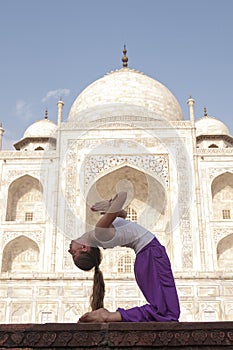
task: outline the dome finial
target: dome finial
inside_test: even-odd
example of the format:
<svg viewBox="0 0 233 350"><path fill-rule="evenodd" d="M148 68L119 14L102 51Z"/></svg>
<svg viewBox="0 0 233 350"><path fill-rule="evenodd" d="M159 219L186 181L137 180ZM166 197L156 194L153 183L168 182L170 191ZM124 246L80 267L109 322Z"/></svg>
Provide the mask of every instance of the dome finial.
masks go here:
<svg viewBox="0 0 233 350"><path fill-rule="evenodd" d="M44 118L47 119L48 119L48 110L46 108Z"/></svg>
<svg viewBox="0 0 233 350"><path fill-rule="evenodd" d="M204 115L205 117L208 116L207 111L207 109L205 105L204 108Z"/></svg>
<svg viewBox="0 0 233 350"><path fill-rule="evenodd" d="M126 56L127 50L126 51L126 46L124 43L123 56L122 58L123 68L127 68L128 64L128 57Z"/></svg>

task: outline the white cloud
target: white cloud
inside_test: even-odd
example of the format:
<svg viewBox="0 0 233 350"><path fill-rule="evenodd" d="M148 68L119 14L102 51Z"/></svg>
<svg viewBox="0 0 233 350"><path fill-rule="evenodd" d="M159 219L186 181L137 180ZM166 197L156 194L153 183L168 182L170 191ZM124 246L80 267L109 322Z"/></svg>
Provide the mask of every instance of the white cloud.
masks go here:
<svg viewBox="0 0 233 350"><path fill-rule="evenodd" d="M42 99L42 102L45 102L51 98L55 98L58 99L63 96L68 96L70 94L70 90L68 89L63 89L62 88L55 90L51 90L47 92L46 96Z"/></svg>
<svg viewBox="0 0 233 350"><path fill-rule="evenodd" d="M15 111L16 115L25 120L29 120L33 115L31 107L31 105L27 103L23 100L19 100L16 102Z"/></svg>

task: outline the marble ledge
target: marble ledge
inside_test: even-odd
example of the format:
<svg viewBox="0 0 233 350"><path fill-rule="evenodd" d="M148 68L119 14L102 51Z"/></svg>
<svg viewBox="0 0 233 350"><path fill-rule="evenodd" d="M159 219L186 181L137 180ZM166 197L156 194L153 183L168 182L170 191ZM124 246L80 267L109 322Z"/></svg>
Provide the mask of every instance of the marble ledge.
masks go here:
<svg viewBox="0 0 233 350"><path fill-rule="evenodd" d="M25 349L29 350L34 349L54 349L106 349L148 349L195 350L199 349L208 350L233 349L233 321L227 322L178 322L160 323L156 322L144 323L130 323L122 322L118 323L80 324L69 323L27 324L0 324L0 349Z"/></svg>
<svg viewBox="0 0 233 350"><path fill-rule="evenodd" d="M22 273L18 272L17 273L3 272L0 275L0 281L6 281L10 280L14 281L41 280L46 280L53 281L57 282L58 278L66 281L73 280L87 281L92 280L89 276L78 274L76 270L72 271L72 272L68 271L52 273L40 272L26 272ZM174 277L178 284L180 280L191 281L198 280L202 280L206 281L207 279L212 282L211 280L227 280L233 281L233 275L232 271L204 271L206 272L198 271L193 271L173 271ZM119 281L125 280L125 275L123 274L109 273L105 272L104 276L106 281L110 280ZM134 274L132 273L128 276L127 280L135 280Z"/></svg>

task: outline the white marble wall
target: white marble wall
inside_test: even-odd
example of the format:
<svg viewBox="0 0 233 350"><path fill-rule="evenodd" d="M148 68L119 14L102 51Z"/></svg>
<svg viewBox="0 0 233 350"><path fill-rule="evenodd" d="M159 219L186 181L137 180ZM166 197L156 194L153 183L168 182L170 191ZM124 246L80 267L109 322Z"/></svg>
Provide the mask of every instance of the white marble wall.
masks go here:
<svg viewBox="0 0 233 350"><path fill-rule="evenodd" d="M89 298L92 281L92 272L84 273L74 266L68 252L69 241L93 225L96 218L89 215L89 202L99 195L107 195L116 185L123 186L128 185L134 198L134 206L138 211L138 222L152 230L166 247L172 263L181 304L181 321L228 320L233 318L233 292L232 265L225 269L219 267L217 252L221 240L228 236L230 248L233 232L233 220L220 220L213 215L211 184L220 174L229 173L230 185L233 174L233 154L226 150L196 152L193 148L192 135L189 123L181 122L178 127L154 128L151 121L150 128L130 126L119 121L107 128L100 128L95 123L95 128L83 130L70 128L64 124L57 146L57 151L39 152L0 152L0 197L3 204L0 210L0 266L8 258L3 252L14 250L14 243L20 242L17 238L21 236L28 238L27 245L31 241L38 247L39 255L37 266L32 271L28 268L24 271L16 266L14 271L3 271L0 276L0 311L0 323L57 322L76 322L79 316L89 309ZM8 190L11 183L26 174L40 181L43 191L43 218L36 222L6 221ZM106 282L106 307L114 311L118 306L125 307L140 305L145 302L135 283L133 273L120 273L117 269L117 262L120 255L119 248L105 254L102 266ZM153 192L159 194L157 200L153 201Z"/></svg>

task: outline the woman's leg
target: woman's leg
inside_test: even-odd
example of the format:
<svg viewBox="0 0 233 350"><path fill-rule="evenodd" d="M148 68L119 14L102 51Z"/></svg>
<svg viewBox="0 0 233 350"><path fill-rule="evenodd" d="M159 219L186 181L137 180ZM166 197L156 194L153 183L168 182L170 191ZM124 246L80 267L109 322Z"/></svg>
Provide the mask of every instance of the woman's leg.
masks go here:
<svg viewBox="0 0 233 350"><path fill-rule="evenodd" d="M159 245L154 239L147 247L137 254L135 264L135 275L137 283L149 304L127 310L121 309L117 309L121 314L123 321L140 322L146 322L155 321L159 322L178 321L180 311L178 298L169 259L163 246Z"/></svg>

